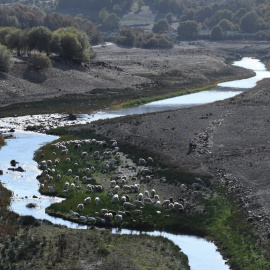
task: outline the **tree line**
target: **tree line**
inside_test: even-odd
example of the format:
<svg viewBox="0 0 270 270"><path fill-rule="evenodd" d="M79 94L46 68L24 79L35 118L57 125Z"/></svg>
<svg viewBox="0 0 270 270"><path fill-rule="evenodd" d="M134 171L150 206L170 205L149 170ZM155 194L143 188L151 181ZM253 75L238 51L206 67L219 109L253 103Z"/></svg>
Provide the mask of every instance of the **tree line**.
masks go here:
<svg viewBox="0 0 270 270"><path fill-rule="evenodd" d="M13 27L22 29L26 29L39 26L44 26L53 31L54 31L62 27L73 27L86 32L90 39L92 44L96 44L100 43L102 39L100 31L96 27L94 23L81 15L78 15L74 17L68 14L61 14L57 12L49 13L47 14L41 10L37 9L33 9L29 7L19 4L17 4L10 7L0 5L0 26Z"/></svg>
<svg viewBox="0 0 270 270"><path fill-rule="evenodd" d="M12 27L4 27L0 28L0 43L5 46L10 50L16 50L18 56L26 52L30 52L35 51L42 53L46 53L47 55L54 54L67 59L75 59L80 61L85 62L89 61L95 57L95 53L92 49L90 45L90 40L88 36L85 31L81 31L73 27L60 28L55 31L50 31L47 27L43 26L35 27L29 29L19 29Z"/></svg>

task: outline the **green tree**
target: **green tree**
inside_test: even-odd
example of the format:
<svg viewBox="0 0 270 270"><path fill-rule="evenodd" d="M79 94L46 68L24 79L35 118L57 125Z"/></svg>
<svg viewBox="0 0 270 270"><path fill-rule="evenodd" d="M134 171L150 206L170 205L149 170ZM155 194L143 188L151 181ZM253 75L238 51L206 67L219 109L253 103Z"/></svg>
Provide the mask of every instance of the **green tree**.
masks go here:
<svg viewBox="0 0 270 270"><path fill-rule="evenodd" d="M26 50L27 46L27 31L25 30L18 29L14 29L14 31L10 31L10 32L6 37L6 43L8 48L12 50L16 50L17 51L17 55L20 56L22 50Z"/></svg>
<svg viewBox="0 0 270 270"><path fill-rule="evenodd" d="M52 64L50 58L43 54L39 53L35 53L31 55L33 66L37 69L47 69L52 67Z"/></svg>
<svg viewBox="0 0 270 270"><path fill-rule="evenodd" d="M173 20L173 14L171 13L167 13L165 18L169 24L172 24Z"/></svg>
<svg viewBox="0 0 270 270"><path fill-rule="evenodd" d="M199 28L198 24L194 21L184 21L186 22L181 22L178 27L177 30L178 35L180 39L195 39L198 37L199 33Z"/></svg>
<svg viewBox="0 0 270 270"><path fill-rule="evenodd" d="M45 53L49 54L50 43L52 38L52 33L48 28L43 26L38 26L40 27L35 27L30 30L28 37L28 41L29 49L32 50L36 50L40 52L47 52Z"/></svg>
<svg viewBox="0 0 270 270"><path fill-rule="evenodd" d="M252 33L257 31L258 29L258 18L259 18L256 12L254 11L250 11L252 12L249 12L241 18L240 23L240 27L243 32Z"/></svg>
<svg viewBox="0 0 270 270"><path fill-rule="evenodd" d="M125 29L121 30L119 37L117 41L117 43L122 45L125 46L129 46L133 47L135 44L136 40L136 36L134 32L130 29Z"/></svg>
<svg viewBox="0 0 270 270"><path fill-rule="evenodd" d="M156 33L164 33L168 31L169 27L169 25L166 19L161 19L157 21L154 25L152 29L153 32Z"/></svg>
<svg viewBox="0 0 270 270"><path fill-rule="evenodd" d="M214 27L213 28L211 32L210 37L212 40L221 40L223 37L223 32L221 27L217 25Z"/></svg>
<svg viewBox="0 0 270 270"><path fill-rule="evenodd" d="M229 10L225 9L221 9L223 10L219 10L213 14L209 20L209 25L212 26L217 25L222 19L226 19L230 21L231 21L233 16L233 12Z"/></svg>
<svg viewBox="0 0 270 270"><path fill-rule="evenodd" d="M9 72L13 64L12 57L11 53L10 52L5 45L0 45L0 72Z"/></svg>
<svg viewBox="0 0 270 270"><path fill-rule="evenodd" d="M230 21L226 19L224 19L220 21L218 25L222 28L223 31L229 31L234 29L234 24Z"/></svg>
<svg viewBox="0 0 270 270"><path fill-rule="evenodd" d="M104 30L109 31L118 30L120 27L120 18L114 13L109 14L106 18L105 16L105 19L103 21L103 22L102 26Z"/></svg>
<svg viewBox="0 0 270 270"><path fill-rule="evenodd" d="M247 12L245 8L241 8L239 9L234 13L232 18L232 22L237 23L239 23L241 19Z"/></svg>

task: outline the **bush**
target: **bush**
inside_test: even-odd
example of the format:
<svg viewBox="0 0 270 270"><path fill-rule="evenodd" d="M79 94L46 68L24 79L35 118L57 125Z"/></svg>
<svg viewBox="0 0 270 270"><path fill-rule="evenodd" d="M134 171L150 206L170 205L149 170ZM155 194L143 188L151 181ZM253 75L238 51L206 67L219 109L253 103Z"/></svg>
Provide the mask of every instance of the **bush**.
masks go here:
<svg viewBox="0 0 270 270"><path fill-rule="evenodd" d="M46 69L51 68L52 64L50 58L43 54L39 53L34 53L36 54L32 54L32 62L35 68L38 69Z"/></svg>
<svg viewBox="0 0 270 270"><path fill-rule="evenodd" d="M217 25L218 26L216 26L212 29L211 34L210 36L212 40L221 40L223 37L223 32L221 27Z"/></svg>
<svg viewBox="0 0 270 270"><path fill-rule="evenodd" d="M5 45L0 45L0 72L9 72L13 64L12 57L11 53L10 52Z"/></svg>
<svg viewBox="0 0 270 270"><path fill-rule="evenodd" d="M177 33L178 33L180 39L195 39L198 37L199 33L199 25L194 21L185 21L180 23L177 29Z"/></svg>

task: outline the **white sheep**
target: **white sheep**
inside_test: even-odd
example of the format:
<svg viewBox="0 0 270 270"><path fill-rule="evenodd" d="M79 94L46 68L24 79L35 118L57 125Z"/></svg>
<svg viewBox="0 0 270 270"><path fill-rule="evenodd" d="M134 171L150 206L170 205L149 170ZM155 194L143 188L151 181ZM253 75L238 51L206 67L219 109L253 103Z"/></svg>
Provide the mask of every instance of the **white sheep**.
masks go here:
<svg viewBox="0 0 270 270"><path fill-rule="evenodd" d="M116 182L117 181L114 180L110 181L110 187L113 188L115 187L116 183Z"/></svg>
<svg viewBox="0 0 270 270"><path fill-rule="evenodd" d="M134 192L137 193L138 193L140 188L140 184L135 184L134 187Z"/></svg>
<svg viewBox="0 0 270 270"><path fill-rule="evenodd" d="M173 211L174 205L173 203L169 203L168 207L171 211L172 209Z"/></svg>
<svg viewBox="0 0 270 270"><path fill-rule="evenodd" d="M79 215L78 220L82 221L86 219L86 217L84 216L80 216Z"/></svg>
<svg viewBox="0 0 270 270"><path fill-rule="evenodd" d="M131 186L127 185L124 185L123 188L124 191L131 191Z"/></svg>
<svg viewBox="0 0 270 270"><path fill-rule="evenodd" d="M146 163L145 159L141 158L139 160L139 165L143 165L142 166L146 165Z"/></svg>
<svg viewBox="0 0 270 270"><path fill-rule="evenodd" d="M129 209L130 208L135 206L131 203L129 202L124 202L123 205L124 210L125 209Z"/></svg>
<svg viewBox="0 0 270 270"><path fill-rule="evenodd" d="M87 168L83 171L87 174L91 173L90 172L90 168Z"/></svg>
<svg viewBox="0 0 270 270"><path fill-rule="evenodd" d="M77 209L79 210L83 210L84 208L84 206L81 202L79 205L78 203Z"/></svg>
<svg viewBox="0 0 270 270"><path fill-rule="evenodd" d="M113 195L112 199L112 203L116 203L120 201L119 200L118 194L114 194L116 195Z"/></svg>
<svg viewBox="0 0 270 270"><path fill-rule="evenodd" d="M155 194L154 197L155 201L159 201L160 200L159 195Z"/></svg>
<svg viewBox="0 0 270 270"><path fill-rule="evenodd" d="M47 164L48 166L52 165L52 161L51 160L47 160Z"/></svg>
<svg viewBox="0 0 270 270"><path fill-rule="evenodd" d="M65 182L65 189L68 189L69 187L69 182Z"/></svg>
<svg viewBox="0 0 270 270"><path fill-rule="evenodd" d="M166 206L168 209L170 202L169 200L164 200L162 204L162 208Z"/></svg>
<svg viewBox="0 0 270 270"><path fill-rule="evenodd" d="M81 155L82 158L84 158L88 157L88 153L86 152L82 152Z"/></svg>
<svg viewBox="0 0 270 270"><path fill-rule="evenodd" d="M144 194L140 193L138 195L138 200L141 201L142 201L143 197L143 195Z"/></svg>
<svg viewBox="0 0 270 270"><path fill-rule="evenodd" d="M153 204L153 202L150 198L146 197L145 199L144 197L144 203L149 203Z"/></svg>
<svg viewBox="0 0 270 270"><path fill-rule="evenodd" d="M136 200L134 201L135 207L144 207L144 203L142 201Z"/></svg>
<svg viewBox="0 0 270 270"><path fill-rule="evenodd" d="M100 155L99 151L95 151L93 155L95 159L96 158L99 158L100 156Z"/></svg>
<svg viewBox="0 0 270 270"><path fill-rule="evenodd" d="M114 188L114 192L116 195L119 191L120 188L117 184Z"/></svg>
<svg viewBox="0 0 270 270"><path fill-rule="evenodd" d="M126 202L126 196L122 196L121 199L122 202Z"/></svg>
<svg viewBox="0 0 270 270"><path fill-rule="evenodd" d="M155 189L152 189L151 192L151 196L153 199L156 193Z"/></svg>
<svg viewBox="0 0 270 270"><path fill-rule="evenodd" d="M111 222L113 218L113 214L111 213L107 213L104 215L106 222L107 223L111 223Z"/></svg>
<svg viewBox="0 0 270 270"><path fill-rule="evenodd" d="M183 212L184 210L184 209L183 205L177 202L175 202L174 204L174 208L173 206L174 210L175 210L179 212Z"/></svg>
<svg viewBox="0 0 270 270"><path fill-rule="evenodd" d="M82 182L85 183L87 183L87 176L83 176L82 178Z"/></svg>
<svg viewBox="0 0 270 270"><path fill-rule="evenodd" d="M100 200L99 197L96 197L95 200L96 205L98 205Z"/></svg>
<svg viewBox="0 0 270 270"><path fill-rule="evenodd" d="M74 181L76 184L79 180L79 176L75 176Z"/></svg>
<svg viewBox="0 0 270 270"><path fill-rule="evenodd" d="M73 191L75 188L75 184L73 183L72 182L70 186Z"/></svg>
<svg viewBox="0 0 270 270"><path fill-rule="evenodd" d="M87 186L87 192L90 192L90 194L93 190L92 186L93 185L89 184Z"/></svg>
<svg viewBox="0 0 270 270"><path fill-rule="evenodd" d="M72 173L72 169L68 169L67 174L69 177Z"/></svg>
<svg viewBox="0 0 270 270"><path fill-rule="evenodd" d="M149 193L146 189L144 192L144 195L147 197L149 197Z"/></svg>
<svg viewBox="0 0 270 270"><path fill-rule="evenodd" d="M95 223L96 222L96 218L92 217L87 217L87 222Z"/></svg>
<svg viewBox="0 0 270 270"><path fill-rule="evenodd" d="M71 159L70 158L66 158L66 162L69 163L70 163Z"/></svg>
<svg viewBox="0 0 270 270"><path fill-rule="evenodd" d="M91 172L94 173L95 171L95 167L93 166L91 166Z"/></svg>
<svg viewBox="0 0 270 270"><path fill-rule="evenodd" d="M49 192L53 192L55 187L55 185L51 186L48 186L48 188Z"/></svg>
<svg viewBox="0 0 270 270"><path fill-rule="evenodd" d="M119 214L118 213L115 217L115 222L118 224L122 222L123 216Z"/></svg>
<svg viewBox="0 0 270 270"><path fill-rule="evenodd" d="M156 204L157 207L160 207L161 203L160 201L157 201Z"/></svg>
<svg viewBox="0 0 270 270"><path fill-rule="evenodd" d="M108 209L101 209L101 214L103 214L108 213Z"/></svg>
<svg viewBox="0 0 270 270"><path fill-rule="evenodd" d="M123 187L126 183L126 179L122 178L121 180L121 184Z"/></svg>
<svg viewBox="0 0 270 270"><path fill-rule="evenodd" d="M91 200L91 197L88 197L84 199L84 204L90 204Z"/></svg>
<svg viewBox="0 0 270 270"><path fill-rule="evenodd" d="M60 180L61 179L61 175L59 174L57 174L57 179Z"/></svg>
<svg viewBox="0 0 270 270"><path fill-rule="evenodd" d="M147 161L148 159L148 162L153 163L153 158L152 157L148 157Z"/></svg>
<svg viewBox="0 0 270 270"><path fill-rule="evenodd" d="M126 217L126 212L122 211L119 210L118 213L120 215L123 217Z"/></svg>

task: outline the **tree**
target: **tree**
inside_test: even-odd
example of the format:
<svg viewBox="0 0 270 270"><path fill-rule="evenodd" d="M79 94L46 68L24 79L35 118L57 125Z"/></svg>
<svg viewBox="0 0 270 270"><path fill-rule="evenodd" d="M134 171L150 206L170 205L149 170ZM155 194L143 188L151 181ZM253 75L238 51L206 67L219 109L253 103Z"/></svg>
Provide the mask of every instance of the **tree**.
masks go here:
<svg viewBox="0 0 270 270"><path fill-rule="evenodd" d="M213 28L211 32L210 37L212 40L221 40L223 37L223 32L221 27L217 25L214 27Z"/></svg>
<svg viewBox="0 0 270 270"><path fill-rule="evenodd" d="M35 68L38 69L47 69L52 67L52 64L50 58L43 54L39 53L35 53L33 54L32 55L32 62Z"/></svg>
<svg viewBox="0 0 270 270"><path fill-rule="evenodd" d="M169 27L169 25L166 19L160 19L159 21L155 23L152 29L153 32L156 33L164 33L168 31Z"/></svg>
<svg viewBox="0 0 270 270"><path fill-rule="evenodd" d="M217 25L222 19L226 19L230 21L232 20L233 15L232 11L225 9L221 9L223 10L219 10L213 14L209 20L209 25L212 26Z"/></svg>
<svg viewBox="0 0 270 270"><path fill-rule="evenodd" d="M12 57L11 53L10 52L5 45L0 45L0 72L9 72L13 64Z"/></svg>
<svg viewBox="0 0 270 270"><path fill-rule="evenodd" d="M76 59L83 62L90 61L90 59L95 57L95 54L90 45L90 40L86 33L77 29L72 27L66 28L61 28L53 33L52 41L50 45L51 50L61 56L70 59Z"/></svg>
<svg viewBox="0 0 270 270"><path fill-rule="evenodd" d="M243 32L245 32L252 33L257 31L258 29L258 16L256 12L254 11L250 11L252 12L249 12L241 18L240 23L240 27Z"/></svg>
<svg viewBox="0 0 270 270"><path fill-rule="evenodd" d="M246 9L242 8L238 9L233 15L232 20L234 23L239 23L242 17L247 13Z"/></svg>
<svg viewBox="0 0 270 270"><path fill-rule="evenodd" d="M25 30L18 29L14 29L14 31L10 31L10 32L6 37L6 44L9 49L13 50L17 50L17 55L20 56L22 50L26 50L27 44L27 31Z"/></svg>
<svg viewBox="0 0 270 270"><path fill-rule="evenodd" d="M198 37L199 33L199 28L198 24L194 21L184 21L186 22L181 22L178 27L177 30L178 35L180 39L194 39Z"/></svg>
<svg viewBox="0 0 270 270"><path fill-rule="evenodd" d="M103 21L103 24L102 25L103 29L108 31L113 30L118 30L120 27L120 18L114 13L109 14Z"/></svg>
<svg viewBox="0 0 270 270"><path fill-rule="evenodd" d="M43 26L38 26L40 27L35 27L30 30L28 37L28 41L29 49L32 50L38 50L39 52L43 52L43 51L49 54L50 43L52 38L52 33L48 28Z"/></svg>
<svg viewBox="0 0 270 270"><path fill-rule="evenodd" d="M171 13L167 13L165 18L169 24L172 24L173 20L173 14Z"/></svg>
<svg viewBox="0 0 270 270"><path fill-rule="evenodd" d="M117 41L117 43L125 46L129 46L133 47L135 44L136 40L136 36L134 32L130 29L123 29L122 31L121 29L120 35Z"/></svg>
<svg viewBox="0 0 270 270"><path fill-rule="evenodd" d="M224 19L220 21L218 25L222 28L223 31L229 31L234 29L234 24L230 21L226 19Z"/></svg>

